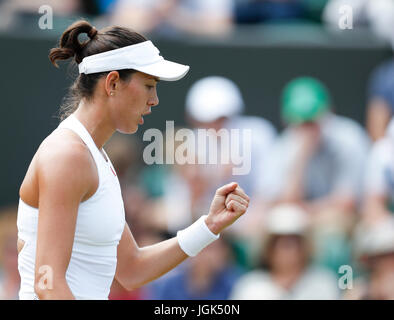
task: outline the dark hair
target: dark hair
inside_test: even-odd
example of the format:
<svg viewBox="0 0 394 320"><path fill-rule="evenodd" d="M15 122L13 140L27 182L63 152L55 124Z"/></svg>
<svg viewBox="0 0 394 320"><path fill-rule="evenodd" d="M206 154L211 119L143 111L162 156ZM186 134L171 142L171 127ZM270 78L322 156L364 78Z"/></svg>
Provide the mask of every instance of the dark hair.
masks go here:
<svg viewBox="0 0 394 320"><path fill-rule="evenodd" d="M127 28L113 26L98 30L88 22L84 20L79 20L68 27L61 36L58 47L50 49L49 60L58 68L57 60L66 60L73 57L76 64L80 64L84 57L146 41L147 39L142 35ZM75 111L81 99L84 98L88 99L92 98L95 87L99 79L109 73L107 72L101 72L90 74L80 74L71 86L68 93L61 106L59 112L60 119L62 120ZM122 81L128 81L135 70L130 69L124 70L117 70ZM85 33L90 38L82 42L78 40L79 35Z"/></svg>

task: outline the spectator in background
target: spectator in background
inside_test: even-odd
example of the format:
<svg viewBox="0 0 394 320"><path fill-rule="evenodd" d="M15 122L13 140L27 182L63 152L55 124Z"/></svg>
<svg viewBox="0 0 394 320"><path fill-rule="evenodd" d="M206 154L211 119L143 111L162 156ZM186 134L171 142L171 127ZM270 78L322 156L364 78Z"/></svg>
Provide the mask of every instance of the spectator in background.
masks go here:
<svg viewBox="0 0 394 320"><path fill-rule="evenodd" d="M351 7L352 11L352 21L353 27L368 26L368 19L366 11L366 5L369 0L328 0L328 1L323 11L322 16L323 22L334 29L340 30L338 24L341 18L341 12L340 8L346 6Z"/></svg>
<svg viewBox="0 0 394 320"><path fill-rule="evenodd" d="M38 10L42 5L46 5L51 7L54 13L58 15L62 15L66 16L82 10L83 9L83 5L82 1L78 0L65 1L47 0L32 0L28 1L18 0L3 0L0 4L0 9L5 10L11 10L11 12L28 12L38 14Z"/></svg>
<svg viewBox="0 0 394 320"><path fill-rule="evenodd" d="M360 27L369 27L376 36L388 42L393 46L394 44L394 2L391 0L329 0L323 12L323 21L334 30L340 31L339 22L344 18L349 23L351 23L353 28ZM348 14L351 13L351 17L346 17L345 14Z"/></svg>
<svg viewBox="0 0 394 320"><path fill-rule="evenodd" d="M311 265L311 243L308 237L309 217L307 213L299 207L291 205L280 205L269 211L265 228L266 239L262 248L262 259L267 267L266 271L261 267L242 276L235 285L231 295L231 299L252 300L274 300L285 299L289 300L320 299L339 299L339 291L335 275L324 269Z"/></svg>
<svg viewBox="0 0 394 320"><path fill-rule="evenodd" d="M251 135L250 147L251 155L251 169L248 173L235 176L233 170L226 169L225 180L236 179L245 186L245 189L252 198L257 188L256 174L260 174L260 177L264 177L265 166L267 161L267 156L276 136L276 130L268 120L255 116L248 116L241 114L245 111L245 106L241 92L238 87L234 82L227 78L219 76L209 76L196 81L189 90L186 97L186 117L192 128L197 129L214 129L218 135L221 128L229 131L233 129L238 129L241 135L240 140L241 143L240 150L243 150L243 143L249 143L243 134L245 129L251 129ZM225 167L221 163L218 170ZM229 148L237 148L235 144ZM222 148L219 152L226 152Z"/></svg>
<svg viewBox="0 0 394 320"><path fill-rule="evenodd" d="M332 106L331 98L328 91L323 84L314 78L306 77L299 77L287 84L282 93L282 117L288 125L277 141L269 158L268 175L261 185L261 195L273 204L284 203L295 203L305 208L312 216L317 235L319 259L323 260L325 265L330 264L333 269L337 271L338 266L347 263L347 232L351 229L360 198L362 177L369 146L369 141L367 135L361 126L351 119L336 115L329 110Z"/></svg>
<svg viewBox="0 0 394 320"><path fill-rule="evenodd" d="M17 221L16 208L12 207L0 211L0 300L17 300L20 284L20 277L18 269L17 233L16 222Z"/></svg>
<svg viewBox="0 0 394 320"><path fill-rule="evenodd" d="M241 274L241 270L234 265L231 259L231 249L225 235L222 235L220 239L205 249L198 255L177 268L167 275L153 283L148 285L149 299L160 300L227 300L234 284Z"/></svg>
<svg viewBox="0 0 394 320"><path fill-rule="evenodd" d="M0 29L15 29L20 26L26 25L26 21L34 19L34 25L38 22L43 13L48 13L47 9L43 12L39 12L39 8L43 6L50 7L52 11L50 12L56 17L68 17L83 14L95 15L99 12L95 2L97 0L69 0L65 1L53 0L31 0L27 1L23 0L4 0L0 2Z"/></svg>
<svg viewBox="0 0 394 320"><path fill-rule="evenodd" d="M295 202L301 204L309 211L316 212L328 209L344 212L354 212L360 195L360 184L369 147L369 140L361 126L352 120L335 114L330 111L331 105L331 98L328 91L320 81L309 77L299 77L287 84L282 93L282 117L288 126L280 136L270 156L268 173L271 179L264 193L270 195L272 201L279 202Z"/></svg>
<svg viewBox="0 0 394 320"><path fill-rule="evenodd" d="M170 34L183 32L200 35L220 35L229 31L232 26L232 17L234 0L163 0L159 1L149 0L117 0L113 7L111 14L111 23L127 27L130 27L143 33L156 32Z"/></svg>
<svg viewBox="0 0 394 320"><path fill-rule="evenodd" d="M363 202L363 210L362 223L366 225L373 225L385 220L394 213L394 118L390 123L384 137L375 142L369 155L367 168L365 178L365 190Z"/></svg>
<svg viewBox="0 0 394 320"><path fill-rule="evenodd" d="M394 59L390 59L392 60L386 61L375 68L369 80L367 113L367 127L369 134L373 141L375 141L383 137L391 117L392 117L394 109Z"/></svg>
<svg viewBox="0 0 394 320"><path fill-rule="evenodd" d="M359 277L354 283L352 290L348 290L343 298L348 299L381 300L394 300L394 217L390 216L372 225L359 225L355 236L356 248L356 254L361 261L364 268L364 276Z"/></svg>
<svg viewBox="0 0 394 320"><path fill-rule="evenodd" d="M214 129L219 137L222 129L229 131L237 128L240 133L240 146L236 145L233 140L230 145L231 153L235 150L244 150L245 144L250 144L250 150L245 156L250 159L250 172L239 175L234 175L234 167L240 166L219 164L216 169L210 173L210 181L216 184L211 184L211 188L223 181L230 181L235 179L241 183L252 199L256 197L258 185L268 175L267 168L268 159L277 134L276 129L269 121L261 117L244 115L245 105L240 88L231 80L221 76L210 76L197 80L189 90L186 97L186 117L192 128L197 129ZM254 258L256 243L260 237L261 230L258 226L261 218L259 210L264 208L264 202L260 208L254 207L255 202L252 200L248 216L240 220L238 226L233 226L229 230L237 240L233 242L237 249L237 262L246 267L252 266ZM218 145L218 154L226 152L223 145ZM247 138L246 131L251 132L251 139Z"/></svg>
<svg viewBox="0 0 394 320"><path fill-rule="evenodd" d="M236 6L235 13L235 22L239 24L244 23L253 23L274 22L293 19L298 19L303 17L305 9L301 0L251 0L247 1L242 1Z"/></svg>
<svg viewBox="0 0 394 320"><path fill-rule="evenodd" d="M248 24L255 23L263 23L299 21L312 21L321 22L321 14L328 0L242 0L237 3L234 15L234 21L239 24L248 23Z"/></svg>
<svg viewBox="0 0 394 320"><path fill-rule="evenodd" d="M384 133L391 117L392 117L394 108L394 95L393 91L394 81L394 60L391 59L382 63L374 69L370 77L368 87L367 120L366 125L370 136L374 142L385 135ZM371 29L377 36L386 41L394 48L394 2L390 0L353 0L350 4L354 8L354 2L356 5L356 21L361 20L369 25ZM331 8L327 7L327 11L330 11L332 16L339 5L344 4L343 0L332 1Z"/></svg>

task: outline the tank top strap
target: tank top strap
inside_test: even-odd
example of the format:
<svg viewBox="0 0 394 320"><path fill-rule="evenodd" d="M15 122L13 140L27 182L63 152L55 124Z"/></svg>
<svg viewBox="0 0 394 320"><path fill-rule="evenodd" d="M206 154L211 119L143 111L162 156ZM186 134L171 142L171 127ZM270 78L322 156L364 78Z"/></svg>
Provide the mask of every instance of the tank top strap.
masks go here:
<svg viewBox="0 0 394 320"><path fill-rule="evenodd" d="M104 158L102 154L100 152L90 134L81 122L76 118L74 114L71 114L69 117L64 120L59 124L58 128L66 128L71 130L77 134L83 141L87 146L92 154L95 160L97 165L99 165Z"/></svg>

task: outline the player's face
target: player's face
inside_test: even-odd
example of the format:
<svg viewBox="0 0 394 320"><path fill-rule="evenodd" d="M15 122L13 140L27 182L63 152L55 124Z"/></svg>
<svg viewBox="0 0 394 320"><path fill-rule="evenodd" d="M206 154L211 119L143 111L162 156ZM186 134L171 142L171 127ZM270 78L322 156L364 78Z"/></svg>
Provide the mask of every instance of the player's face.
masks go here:
<svg viewBox="0 0 394 320"><path fill-rule="evenodd" d="M116 104L114 107L115 114L114 116L117 130L123 133L133 133L137 131L138 125L142 125L144 123L143 116L148 115L151 111L151 107L158 105L159 102L156 89L158 79L152 76L140 72L136 72L131 77L130 81L124 82L116 92Z"/></svg>

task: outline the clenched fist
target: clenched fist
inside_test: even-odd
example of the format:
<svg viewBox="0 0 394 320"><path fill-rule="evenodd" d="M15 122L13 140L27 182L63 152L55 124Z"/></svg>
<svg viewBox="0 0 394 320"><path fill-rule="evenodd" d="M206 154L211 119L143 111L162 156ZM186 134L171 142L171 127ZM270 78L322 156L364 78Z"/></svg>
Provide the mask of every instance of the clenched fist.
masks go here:
<svg viewBox="0 0 394 320"><path fill-rule="evenodd" d="M218 234L227 227L234 223L237 219L245 213L249 205L249 198L241 187L239 187L237 183L233 182L223 186L217 190L210 207L209 213L205 221L208 227L214 234Z"/></svg>

